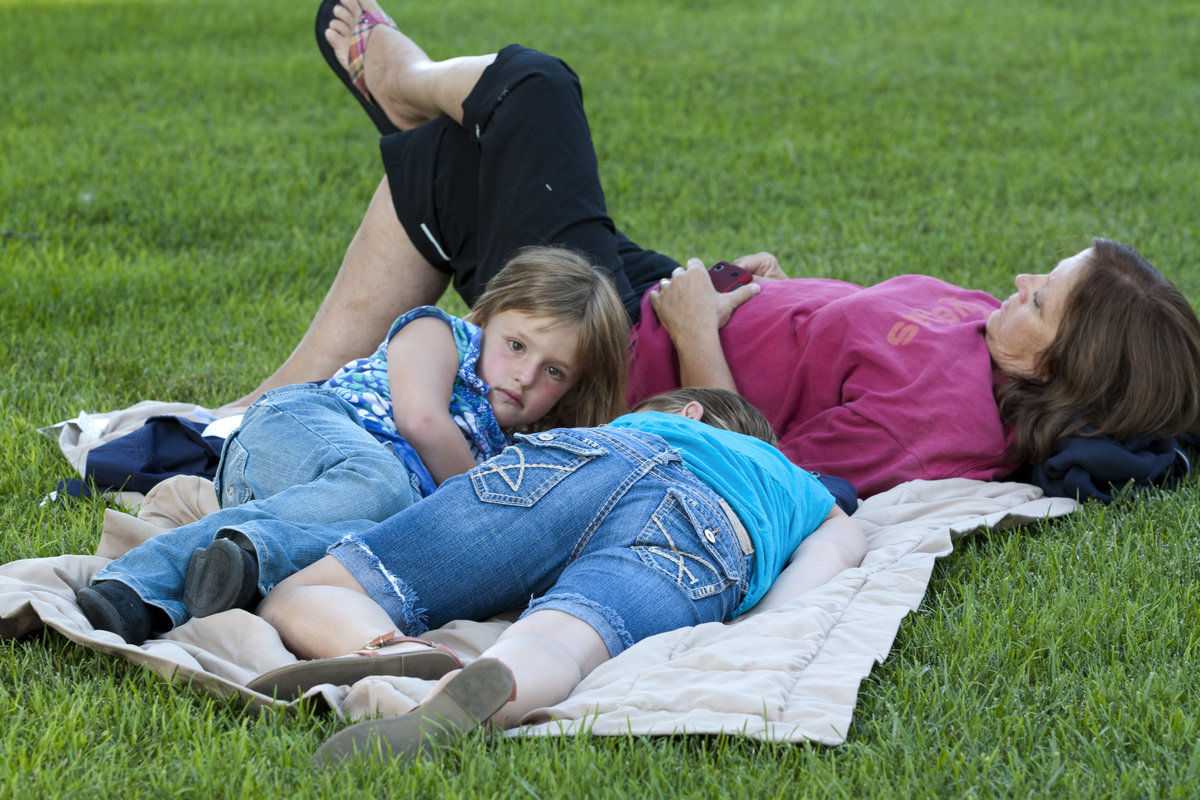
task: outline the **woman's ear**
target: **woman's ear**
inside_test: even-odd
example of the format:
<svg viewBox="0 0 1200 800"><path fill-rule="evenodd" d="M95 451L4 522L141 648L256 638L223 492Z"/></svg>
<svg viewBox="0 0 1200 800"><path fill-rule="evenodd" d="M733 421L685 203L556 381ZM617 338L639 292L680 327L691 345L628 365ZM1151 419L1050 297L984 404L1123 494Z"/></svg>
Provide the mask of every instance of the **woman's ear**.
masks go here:
<svg viewBox="0 0 1200 800"><path fill-rule="evenodd" d="M680 415L696 421L702 421L704 414L704 408L698 401L691 401L684 406Z"/></svg>

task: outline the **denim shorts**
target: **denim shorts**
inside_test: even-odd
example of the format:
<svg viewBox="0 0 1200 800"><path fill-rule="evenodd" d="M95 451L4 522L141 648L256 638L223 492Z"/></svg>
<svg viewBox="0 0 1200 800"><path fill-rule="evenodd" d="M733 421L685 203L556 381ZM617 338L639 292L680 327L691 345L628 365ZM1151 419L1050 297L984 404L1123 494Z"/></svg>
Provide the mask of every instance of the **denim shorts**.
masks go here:
<svg viewBox="0 0 1200 800"><path fill-rule="evenodd" d="M483 619L519 607L560 610L593 626L613 656L647 636L685 626L729 619L745 594L753 554L717 495L686 468L677 452L658 436L627 429L559 429L522 437L497 457L444 483L435 493L368 530L346 536L329 550L407 634L417 635L455 619Z"/></svg>

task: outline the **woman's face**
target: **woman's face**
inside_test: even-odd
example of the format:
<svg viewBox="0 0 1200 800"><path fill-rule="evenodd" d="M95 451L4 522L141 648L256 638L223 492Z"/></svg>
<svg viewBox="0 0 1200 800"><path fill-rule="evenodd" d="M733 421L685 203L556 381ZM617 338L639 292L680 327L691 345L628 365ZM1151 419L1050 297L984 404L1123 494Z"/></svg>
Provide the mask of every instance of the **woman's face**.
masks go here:
<svg viewBox="0 0 1200 800"><path fill-rule="evenodd" d="M1050 273L1037 275L1019 274L1015 282L1017 291L989 316L986 326L986 341L993 361L1005 374L1015 377L1039 378L1036 368L1038 358L1053 341L1057 333L1069 295L1086 269L1091 256L1090 248L1060 262Z"/></svg>

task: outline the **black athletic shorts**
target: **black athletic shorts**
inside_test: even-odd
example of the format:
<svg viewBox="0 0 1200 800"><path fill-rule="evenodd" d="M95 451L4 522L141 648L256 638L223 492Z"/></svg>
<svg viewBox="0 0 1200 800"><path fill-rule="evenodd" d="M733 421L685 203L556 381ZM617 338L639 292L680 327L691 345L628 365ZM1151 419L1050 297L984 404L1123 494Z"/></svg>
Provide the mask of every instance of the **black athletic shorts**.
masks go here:
<svg viewBox="0 0 1200 800"><path fill-rule="evenodd" d="M455 288L468 305L473 305L488 281L520 247L535 245L565 246L578 251L610 272L632 321L637 320L641 295L678 265L664 254L640 248L617 230L607 213L578 76L561 60L512 44L501 51L464 102L462 126L445 115L414 129L383 137L381 150L395 210L411 241L430 264L452 276Z"/></svg>

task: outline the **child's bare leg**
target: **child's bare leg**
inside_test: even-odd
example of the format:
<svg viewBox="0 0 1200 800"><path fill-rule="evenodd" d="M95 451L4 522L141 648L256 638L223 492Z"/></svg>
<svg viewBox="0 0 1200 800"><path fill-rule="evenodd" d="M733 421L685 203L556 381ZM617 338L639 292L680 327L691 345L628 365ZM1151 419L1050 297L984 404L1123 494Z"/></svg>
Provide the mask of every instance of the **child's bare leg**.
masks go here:
<svg viewBox="0 0 1200 800"><path fill-rule="evenodd" d="M411 39L400 31L385 25L378 25L372 31L366 48L364 76L371 95L398 128L406 130L426 122L443 113L461 123L463 101L474 87L483 71L495 58L495 54L459 57L443 61L434 61ZM340 0L325 36L343 67L349 69L351 39L356 25L364 12L384 13L375 0Z"/></svg>
<svg viewBox="0 0 1200 800"><path fill-rule="evenodd" d="M431 266L411 243L394 210L387 181L385 177L372 198L361 225L347 250L337 276L299 344L283 364L269 377L248 394L228 405L247 406L268 389L291 384L326 379L350 360L370 354L383 340L392 322L402 313L418 306L436 304L449 282L449 276Z"/></svg>
<svg viewBox="0 0 1200 800"><path fill-rule="evenodd" d="M500 660L512 673L516 688L516 699L509 701L490 720L500 728L512 728L531 710L561 702L595 668L609 659L609 652L601 637L591 626L574 616L556 610L544 610L535 612L515 622L479 657ZM443 677L429 693L432 698L458 671Z"/></svg>
<svg viewBox="0 0 1200 800"><path fill-rule="evenodd" d="M328 739L313 758L319 763L338 762L353 756L376 752L406 759L433 753L458 734L488 723L505 728L514 727L531 709L554 704L566 698L585 676L609 657L608 650L595 630L578 618L555 610L538 611L516 622L468 668L447 673L415 709L408 714L356 723Z"/></svg>
<svg viewBox="0 0 1200 800"><path fill-rule="evenodd" d="M379 635L393 629L395 625L386 612L367 595L360 584L340 562L331 556L327 556L280 582L261 603L256 612L275 627L286 647L300 658L308 659L340 656L354 652Z"/></svg>

